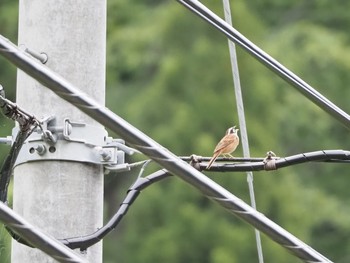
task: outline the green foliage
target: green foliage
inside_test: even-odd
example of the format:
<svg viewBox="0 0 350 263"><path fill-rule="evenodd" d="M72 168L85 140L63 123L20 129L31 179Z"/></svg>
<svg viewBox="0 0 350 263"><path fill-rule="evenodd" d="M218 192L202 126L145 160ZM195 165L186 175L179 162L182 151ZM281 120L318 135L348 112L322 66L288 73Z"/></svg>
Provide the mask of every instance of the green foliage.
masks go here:
<svg viewBox="0 0 350 263"><path fill-rule="evenodd" d="M108 92L113 94L108 101L109 105L116 105L117 111L131 122L179 155L192 154L209 155L213 147L227 126L237 122L226 39L186 11L173 4L164 3L156 6L144 5L143 12L150 14L139 19L137 24L133 19L112 31L109 45L114 55L109 61L110 69L117 70L107 74L116 78ZM178 182L166 182L146 191L127 217L122 236L118 240L119 255L123 262L224 262L257 261L252 229L219 210L210 201L202 208L203 198ZM273 150L281 156L320 149L346 148L346 131L322 111L243 52L238 48L239 62L252 153L262 156L267 150ZM343 238L341 244L335 233L350 231L344 223L331 215L337 214L343 202L342 198L347 197L346 184L340 185L347 178L342 165L305 165L301 167L290 168L271 175L255 174L255 182L259 210L293 233L333 259L346 261L342 255L346 254L349 240ZM239 30L248 36L329 97L347 110L347 96L342 95L344 83L349 83L347 73L349 66L347 57L350 53L347 49L344 35L314 22L286 23L268 34L262 22L265 17L252 16L242 0L233 5L233 15ZM235 175L226 175L218 181L248 202L245 174ZM294 258L265 237L263 245L266 260L276 262L295 262ZM294 3L275 1L273 7L283 9ZM209 2L209 7L217 13L221 12L221 4ZM338 179L329 180L329 175L336 171ZM335 194L336 189L344 189L332 199L326 197ZM327 251L334 248L331 244L337 244L337 253ZM327 233L332 232L333 239L329 240ZM346 217L349 211L343 211L342 216ZM272 15L264 22L269 23ZM310 213L311 208L318 212ZM337 136L328 136L334 132ZM258 10L260 4L255 2Z"/></svg>
<svg viewBox="0 0 350 263"><path fill-rule="evenodd" d="M321 0L299 1L281 1L275 0L255 1L249 0L245 2L256 14L264 19L265 23L269 23L273 27L287 28L289 25L302 20L325 26L331 30L342 31L346 32L348 30L350 23L349 17L347 11L349 7L349 4L339 0L331 1Z"/></svg>
<svg viewBox="0 0 350 263"><path fill-rule="evenodd" d="M177 154L209 156L226 129L238 121L226 38L174 1L140 0L108 0L107 82L107 105L115 112ZM141 194L117 230L104 241L104 262L206 262L215 263L238 262L258 262L253 228L222 209L174 176L152 186ZM233 20L237 29L349 113L350 54L347 31L350 21L345 4L334 1L232 1ZM350 229L347 223L350 213L346 205L350 199L347 187L348 176L345 164L305 164L276 171L255 173L254 179L258 210L335 262L348 262L350 258ZM348 131L286 83L285 83L239 48L237 49L251 151L254 156L263 156L271 149L281 157L307 151L342 148L349 149ZM207 174L245 202L250 203L245 173ZM16 39L17 4L12 1L3 1L0 5L0 32L12 40ZM111 214L126 189L126 179L106 179L106 214ZM297 262L294 257L264 235L262 235L265 262ZM0 57L0 82L10 90L9 96L14 99L15 69ZM222 16L222 3L213 1L203 1L213 11ZM0 137L8 134L12 124L0 118ZM0 253L0 262L8 262L8 255ZM7 149L1 146L0 150L3 157ZM242 156L241 146L234 155ZM8 247L0 242L0 249Z"/></svg>

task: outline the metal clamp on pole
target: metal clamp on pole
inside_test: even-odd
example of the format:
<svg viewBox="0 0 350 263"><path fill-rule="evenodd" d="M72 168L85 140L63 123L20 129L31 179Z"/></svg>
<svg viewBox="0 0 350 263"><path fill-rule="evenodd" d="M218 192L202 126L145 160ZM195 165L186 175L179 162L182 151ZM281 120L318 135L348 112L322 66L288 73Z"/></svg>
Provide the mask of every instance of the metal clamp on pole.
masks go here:
<svg viewBox="0 0 350 263"><path fill-rule="evenodd" d="M24 143L16 161L15 166L28 162L56 160L78 162L82 162L102 165L107 169L117 171L127 169L124 167L125 153L132 154L133 152L127 150L128 148L123 140L115 139L108 137L105 129L100 127L72 121L67 118L63 120L63 123L58 124L55 117L49 117L41 122L41 127L36 128ZM15 137L19 128L13 128L13 137Z"/></svg>

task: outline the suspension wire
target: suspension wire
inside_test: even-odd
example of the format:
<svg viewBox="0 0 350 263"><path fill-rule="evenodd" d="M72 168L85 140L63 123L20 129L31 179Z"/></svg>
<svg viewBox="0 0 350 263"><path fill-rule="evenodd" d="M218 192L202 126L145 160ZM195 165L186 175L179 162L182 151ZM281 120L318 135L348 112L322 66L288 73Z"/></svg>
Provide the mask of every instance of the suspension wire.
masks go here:
<svg viewBox="0 0 350 263"><path fill-rule="evenodd" d="M118 226L121 221L127 213L130 207L134 202L141 192L144 189L152 184L170 176L172 176L164 169L163 169L149 175L145 177L138 177L136 181L131 185L127 192L127 195L121 203L119 208L113 217L109 220L107 224L93 233L89 235L79 237L67 238L59 240L65 245L72 249L76 249L85 250L89 247L95 244L104 238L108 234Z"/></svg>
<svg viewBox="0 0 350 263"><path fill-rule="evenodd" d="M15 65L68 102L74 105L89 116L114 132L127 142L132 145L138 150L149 157L172 174L177 176L195 188L204 195L211 199L243 220L263 232L273 240L288 250L297 257L307 262L331 262L331 261L284 229L260 213L217 183L190 165L183 161L177 156L145 134L117 115L88 96L71 83L56 73L32 58L23 52L0 52L0 54ZM19 48L5 38L0 35L0 48L16 51Z"/></svg>
<svg viewBox="0 0 350 263"><path fill-rule="evenodd" d="M318 151L309 152L283 157L276 157L273 153L269 152L265 158L231 158L219 157L215 162L210 169L210 171L217 172L236 172L259 171L272 171L290 166L296 165L309 162L320 162L333 163L350 164L350 151L340 150L322 150ZM199 170L206 170L207 164L211 157L207 157L193 156L181 157L184 161L191 161L192 166Z"/></svg>
<svg viewBox="0 0 350 263"><path fill-rule="evenodd" d="M228 42L230 57L233 79L237 110L238 114L239 121L239 125L241 132L241 137L243 152L243 156L248 159L250 156L248 137L246 125L244 109L239 72L238 61L236 52L236 48L234 43L228 39ZM256 210L256 202L254 190L253 176L253 172L249 171L245 173L247 173L247 180L249 191L251 206ZM257 229L254 229L259 263L263 263L264 261L260 233ZM223 4L225 21L232 27L232 18L230 4L229 0L223 0Z"/></svg>
<svg viewBox="0 0 350 263"><path fill-rule="evenodd" d="M126 213L129 207L134 201L139 194L141 190L149 185L171 175L166 171L161 170L148 176L144 179L142 176L146 168L151 161L152 160L145 160L143 161L137 162L129 165L130 169L138 167L142 165L141 169L135 182L129 189L126 197L120 206L119 210L116 213L108 222L106 225L98 229L95 233L85 236L63 239L57 239L62 243L72 249L80 248L81 251L85 251L89 247L95 244L101 240L117 226L123 217ZM34 248L34 246L25 239L10 228L6 225L6 229L12 237L18 242L24 245ZM7 191L8 183L6 187L6 193Z"/></svg>
<svg viewBox="0 0 350 263"><path fill-rule="evenodd" d="M142 178L142 176L146 168L152 160L148 160L144 161L144 162L139 172L138 177L138 178Z"/></svg>
<svg viewBox="0 0 350 263"><path fill-rule="evenodd" d="M345 112L316 90L299 77L284 66L261 49L239 32L214 13L199 1L195 0L175 0L203 19L224 34L231 40L240 46L265 66L271 70L299 91L303 95L317 105L323 110L342 123L346 127L350 130L350 115Z"/></svg>
<svg viewBox="0 0 350 263"><path fill-rule="evenodd" d="M139 196L140 192L149 186L163 179L170 177L171 175L166 169L162 169L151 174L145 177L141 177L142 173L150 161L142 161L143 165L135 182L130 186L124 199L121 203L118 210L110 220L102 227L95 232L91 234L84 236L67 238L58 240L71 249L76 249L85 250L101 240L117 227L126 214L131 206ZM274 167L270 164L278 161L277 165L279 168L304 162L317 161L328 161L332 160L337 161L343 161L348 160L350 164L350 151L346 152L339 150L330 150L326 151L321 151L301 154L293 156L281 158L270 155L264 158L255 158L252 160L254 163L261 162L262 166L269 167L267 166ZM188 157L181 157L181 159L191 163L195 168L201 159L206 159L208 160L212 157L201 157L193 155ZM204 164L199 167L205 168L208 165ZM217 161L213 166L213 167L217 166Z"/></svg>

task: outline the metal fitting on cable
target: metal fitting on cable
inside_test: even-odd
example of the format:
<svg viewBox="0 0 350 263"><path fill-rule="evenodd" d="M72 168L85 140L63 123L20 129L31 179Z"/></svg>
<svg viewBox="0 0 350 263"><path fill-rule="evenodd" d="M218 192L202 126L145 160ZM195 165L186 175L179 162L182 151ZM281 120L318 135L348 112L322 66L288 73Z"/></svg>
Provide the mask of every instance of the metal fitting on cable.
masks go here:
<svg viewBox="0 0 350 263"><path fill-rule="evenodd" d="M268 151L266 156L263 161L264 165L264 167L266 171L275 170L277 169L276 164L276 154L274 152L270 151Z"/></svg>
<svg viewBox="0 0 350 263"><path fill-rule="evenodd" d="M200 161L198 160L202 157L200 156L199 156L192 154L190 157L190 165L194 167L196 169L200 171L201 170L200 165Z"/></svg>

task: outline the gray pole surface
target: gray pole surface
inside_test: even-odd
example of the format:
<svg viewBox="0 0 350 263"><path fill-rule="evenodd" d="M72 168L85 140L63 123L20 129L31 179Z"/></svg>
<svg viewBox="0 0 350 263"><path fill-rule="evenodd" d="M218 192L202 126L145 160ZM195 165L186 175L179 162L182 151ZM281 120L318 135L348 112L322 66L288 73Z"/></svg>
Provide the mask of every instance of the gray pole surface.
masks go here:
<svg viewBox="0 0 350 263"><path fill-rule="evenodd" d="M19 46L24 46L39 53L44 52L48 57L47 66L81 88L88 94L104 106L105 92L105 57L106 35L106 0L87 0L81 1L34 0L28 1L20 0L19 27ZM103 181L102 166L76 162L69 162L52 160L24 163L17 166L14 171L14 197L13 206L15 211L24 216L25 219L57 238L63 238L90 234L103 225ZM101 140L103 141L104 132L101 125L21 71L18 71L17 86L17 103L30 112L40 118L44 117L55 116L57 121L57 125L63 125L63 120L68 117L71 122L84 123L101 129ZM32 249L13 241L12 246L12 262L53 262L55 261L37 249ZM102 262L102 246L101 242L86 251L83 256L90 262Z"/></svg>

